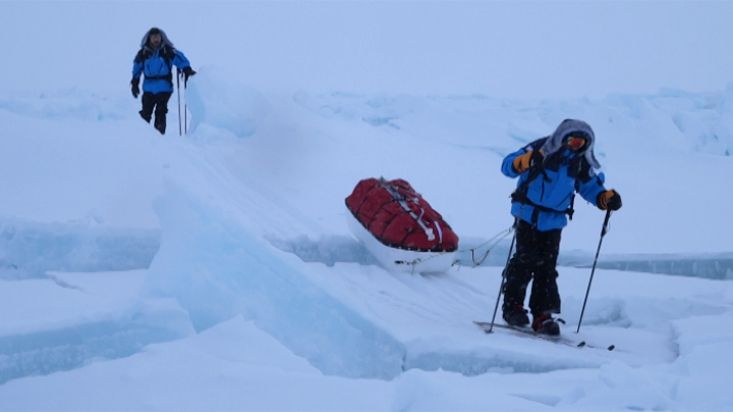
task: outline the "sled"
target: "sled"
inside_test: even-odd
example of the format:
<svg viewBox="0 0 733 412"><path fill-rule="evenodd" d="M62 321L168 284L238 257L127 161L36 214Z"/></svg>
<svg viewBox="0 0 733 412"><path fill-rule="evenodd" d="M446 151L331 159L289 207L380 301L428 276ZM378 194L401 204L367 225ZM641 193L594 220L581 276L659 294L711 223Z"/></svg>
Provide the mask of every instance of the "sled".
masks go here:
<svg viewBox="0 0 733 412"><path fill-rule="evenodd" d="M434 210L424 198L412 188L409 183L401 179L390 180L370 178L359 182L352 193L345 201L348 210L347 223L353 235L360 241L382 266L391 271L418 273L435 273L447 271L455 261L458 244L458 237L438 212Z"/></svg>

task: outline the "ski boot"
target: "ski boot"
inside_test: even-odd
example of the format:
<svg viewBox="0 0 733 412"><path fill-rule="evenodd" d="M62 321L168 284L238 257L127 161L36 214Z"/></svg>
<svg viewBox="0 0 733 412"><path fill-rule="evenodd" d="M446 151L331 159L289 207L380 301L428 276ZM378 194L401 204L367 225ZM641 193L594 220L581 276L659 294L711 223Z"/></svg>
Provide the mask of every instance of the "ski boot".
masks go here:
<svg viewBox="0 0 733 412"><path fill-rule="evenodd" d="M165 134L166 126L166 121L165 117L160 117L156 115L156 118L154 124L155 129L157 130L163 135Z"/></svg>
<svg viewBox="0 0 733 412"><path fill-rule="evenodd" d="M151 119L151 116L149 115L143 114L145 113L141 110L138 112L142 119L146 121L148 123L150 123Z"/></svg>
<svg viewBox="0 0 733 412"><path fill-rule="evenodd" d="M550 314L546 313L534 317L532 324L532 328L535 333L556 336L560 334L560 329L559 322L552 318Z"/></svg>
<svg viewBox="0 0 733 412"><path fill-rule="evenodd" d="M522 327L529 325L529 319L527 315L527 310L519 305L511 307L505 307L503 310L503 314L502 316L506 323L511 326Z"/></svg>

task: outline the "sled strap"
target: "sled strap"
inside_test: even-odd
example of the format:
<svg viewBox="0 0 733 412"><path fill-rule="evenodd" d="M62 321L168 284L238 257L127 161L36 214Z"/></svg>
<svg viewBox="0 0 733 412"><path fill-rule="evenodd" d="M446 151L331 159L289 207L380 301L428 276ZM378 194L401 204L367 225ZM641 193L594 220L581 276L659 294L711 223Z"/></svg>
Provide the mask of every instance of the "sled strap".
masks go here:
<svg viewBox="0 0 733 412"><path fill-rule="evenodd" d="M438 233L438 239L440 244L442 244L443 238L443 234L442 230L438 221L436 221L435 220L434 225Z"/></svg>
<svg viewBox="0 0 733 412"><path fill-rule="evenodd" d="M382 179L381 184L388 192L392 196L393 200L397 202L406 213L414 219L426 235L429 242L435 240L435 234L432 228L429 227L422 219L425 212L423 208L418 205L420 204L413 199L408 199L397 190L390 184L386 180ZM408 204L408 200L416 204L420 207L420 215L418 216ZM439 230L441 242L442 240L442 231Z"/></svg>

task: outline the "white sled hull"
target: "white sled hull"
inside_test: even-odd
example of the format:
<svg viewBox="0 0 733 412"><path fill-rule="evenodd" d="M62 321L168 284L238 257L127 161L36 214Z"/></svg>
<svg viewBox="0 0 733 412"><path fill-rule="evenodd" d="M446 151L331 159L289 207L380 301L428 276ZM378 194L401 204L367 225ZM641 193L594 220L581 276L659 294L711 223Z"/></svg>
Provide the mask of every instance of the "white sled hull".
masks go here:
<svg viewBox="0 0 733 412"><path fill-rule="evenodd" d="M367 249L378 261L385 269L395 272L422 273L439 273L447 271L452 265L456 258L456 252L430 252L414 251L386 246L382 243L361 224L350 211L347 214L347 222L352 233Z"/></svg>

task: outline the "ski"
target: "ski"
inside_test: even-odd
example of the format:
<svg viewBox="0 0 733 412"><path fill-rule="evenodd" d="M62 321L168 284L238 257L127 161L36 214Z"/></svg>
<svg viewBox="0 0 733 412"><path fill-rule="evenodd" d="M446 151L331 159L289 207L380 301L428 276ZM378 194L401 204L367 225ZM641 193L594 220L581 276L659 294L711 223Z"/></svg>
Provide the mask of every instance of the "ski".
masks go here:
<svg viewBox="0 0 733 412"><path fill-rule="evenodd" d="M615 349L615 345L611 345L604 347L597 346L589 344L584 340L577 341L560 335L558 336L545 335L536 333L530 327L518 327L502 324L494 323L494 328L499 328L526 335L555 343L577 348L583 348L602 349L612 351ZM490 333L491 322L475 321L473 322L486 333Z"/></svg>

